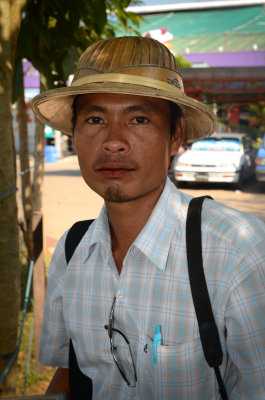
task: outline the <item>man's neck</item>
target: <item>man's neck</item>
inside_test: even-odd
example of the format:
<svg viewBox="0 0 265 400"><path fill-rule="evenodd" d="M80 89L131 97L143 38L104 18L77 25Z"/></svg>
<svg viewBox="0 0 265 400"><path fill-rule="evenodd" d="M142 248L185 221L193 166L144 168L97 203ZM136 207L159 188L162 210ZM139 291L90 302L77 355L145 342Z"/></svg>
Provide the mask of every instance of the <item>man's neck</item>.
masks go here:
<svg viewBox="0 0 265 400"><path fill-rule="evenodd" d="M110 229L112 244L112 250L114 259L119 272L121 272L123 262L128 250L143 228L148 220L162 192L163 188L162 188L151 196L145 196L132 201L116 203L114 202L106 202L107 209L110 223Z"/></svg>

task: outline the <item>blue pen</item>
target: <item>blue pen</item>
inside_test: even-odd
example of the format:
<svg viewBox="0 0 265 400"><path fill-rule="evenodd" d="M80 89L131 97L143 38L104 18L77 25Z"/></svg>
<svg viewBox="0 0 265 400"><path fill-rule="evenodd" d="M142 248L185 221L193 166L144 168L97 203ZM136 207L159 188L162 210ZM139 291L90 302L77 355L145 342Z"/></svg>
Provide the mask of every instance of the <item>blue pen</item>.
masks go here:
<svg viewBox="0 0 265 400"><path fill-rule="evenodd" d="M161 332L160 325L156 325L154 338L153 343L153 356L154 364L156 364L158 363L157 356L157 345L161 345L162 343L162 337Z"/></svg>

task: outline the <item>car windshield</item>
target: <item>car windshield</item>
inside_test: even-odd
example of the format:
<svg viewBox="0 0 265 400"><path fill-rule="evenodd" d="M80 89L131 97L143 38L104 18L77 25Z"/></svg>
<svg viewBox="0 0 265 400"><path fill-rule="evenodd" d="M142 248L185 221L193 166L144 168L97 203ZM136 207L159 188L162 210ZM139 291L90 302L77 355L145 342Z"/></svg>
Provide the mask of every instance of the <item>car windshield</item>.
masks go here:
<svg viewBox="0 0 265 400"><path fill-rule="evenodd" d="M192 150L205 151L240 151L240 145L241 143L239 139L233 138L207 138L192 144Z"/></svg>

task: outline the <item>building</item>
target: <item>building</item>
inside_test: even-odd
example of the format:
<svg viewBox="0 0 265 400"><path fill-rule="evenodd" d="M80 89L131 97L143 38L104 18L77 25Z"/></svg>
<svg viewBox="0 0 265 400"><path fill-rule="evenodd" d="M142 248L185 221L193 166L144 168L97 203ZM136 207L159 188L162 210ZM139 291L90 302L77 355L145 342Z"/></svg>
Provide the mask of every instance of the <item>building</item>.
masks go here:
<svg viewBox="0 0 265 400"><path fill-rule="evenodd" d="M179 68L184 81L186 93L209 104L217 104L220 115L224 115L224 122L228 125L240 125L248 123L246 116L248 104L255 102L265 102L265 0L180 0L176 1L168 0L145 0L141 6L133 6L127 9L141 14L145 19L137 30L144 36L151 36L163 42L163 35L170 33L172 37L170 43L165 43L175 55L180 54L192 63L192 68Z"/></svg>

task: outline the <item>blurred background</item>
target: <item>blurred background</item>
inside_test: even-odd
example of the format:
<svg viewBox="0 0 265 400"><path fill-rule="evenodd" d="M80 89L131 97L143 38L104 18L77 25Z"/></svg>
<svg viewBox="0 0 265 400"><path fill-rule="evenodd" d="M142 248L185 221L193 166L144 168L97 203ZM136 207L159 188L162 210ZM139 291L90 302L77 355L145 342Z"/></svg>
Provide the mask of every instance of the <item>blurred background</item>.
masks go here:
<svg viewBox="0 0 265 400"><path fill-rule="evenodd" d="M209 194L217 200L265 220L265 138L265 0L80 0L76 2L68 0L1 0L0 6L0 249L0 398L38 394L44 393L54 369L42 367L38 361L38 349L45 296L47 271L50 259L59 238L68 227L77 220L97 217L103 201L83 183L70 136L42 124L36 120L30 107L30 100L41 91L69 85L80 55L89 45L102 38L126 35L140 35L154 38L165 44L177 59L187 94L207 104L215 112L218 122L217 132L210 138L193 144L184 143L177 156L171 159L168 174L173 183L182 190L195 196Z"/></svg>

